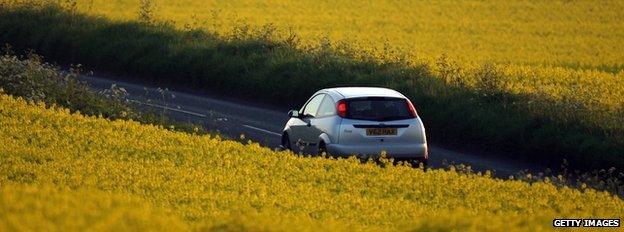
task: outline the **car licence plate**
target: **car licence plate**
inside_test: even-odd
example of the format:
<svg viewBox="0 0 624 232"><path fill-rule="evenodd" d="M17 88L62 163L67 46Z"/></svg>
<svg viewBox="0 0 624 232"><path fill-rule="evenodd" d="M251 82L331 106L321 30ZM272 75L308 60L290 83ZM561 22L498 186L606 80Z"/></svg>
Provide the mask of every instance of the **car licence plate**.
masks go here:
<svg viewBox="0 0 624 232"><path fill-rule="evenodd" d="M367 128L366 131L366 135L369 136L392 135L396 135L397 133L397 128Z"/></svg>

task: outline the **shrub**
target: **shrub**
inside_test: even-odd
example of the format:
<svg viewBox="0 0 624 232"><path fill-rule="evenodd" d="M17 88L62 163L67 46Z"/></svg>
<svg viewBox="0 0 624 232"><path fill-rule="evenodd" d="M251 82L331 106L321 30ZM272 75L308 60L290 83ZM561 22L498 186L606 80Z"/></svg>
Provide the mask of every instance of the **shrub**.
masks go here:
<svg viewBox="0 0 624 232"><path fill-rule="evenodd" d="M41 57L31 53L28 58L23 60L13 55L5 55L0 57L0 87L7 93L12 95L19 96L31 101L37 102L42 101L50 105L59 105L74 111L79 111L89 115L100 115L110 118L135 118L134 111L124 102L122 94L119 89L112 89L108 95L104 96L99 95L85 85L79 82L77 78L79 67L73 68L68 72L62 72L56 67L41 61Z"/></svg>

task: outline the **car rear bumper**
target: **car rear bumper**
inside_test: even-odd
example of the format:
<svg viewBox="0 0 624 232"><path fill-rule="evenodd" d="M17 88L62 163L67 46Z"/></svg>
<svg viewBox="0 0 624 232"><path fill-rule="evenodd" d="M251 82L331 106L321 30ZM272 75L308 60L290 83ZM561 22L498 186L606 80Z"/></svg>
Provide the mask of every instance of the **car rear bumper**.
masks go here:
<svg viewBox="0 0 624 232"><path fill-rule="evenodd" d="M415 143L413 144L387 145L383 147L376 145L353 145L331 144L326 144L327 151L330 155L347 156L355 155L362 157L376 157L380 155L385 150L387 157L398 158L402 159L423 158L428 158L428 148L426 143Z"/></svg>

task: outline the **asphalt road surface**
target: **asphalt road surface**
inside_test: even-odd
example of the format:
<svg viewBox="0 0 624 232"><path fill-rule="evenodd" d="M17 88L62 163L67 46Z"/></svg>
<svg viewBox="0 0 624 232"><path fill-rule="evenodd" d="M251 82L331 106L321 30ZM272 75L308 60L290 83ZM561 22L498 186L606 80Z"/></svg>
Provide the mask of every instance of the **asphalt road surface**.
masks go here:
<svg viewBox="0 0 624 232"><path fill-rule="evenodd" d="M276 148L280 145L281 133L288 118L286 110L278 110L274 107L261 106L252 102L244 102L222 98L191 94L162 88L123 81L117 81L110 78L87 76L81 76L80 79L96 90L110 89L113 84L126 90L128 100L138 105L143 109L164 114L175 121L198 123L211 130L225 135L231 138L238 138L242 135L249 139L269 148ZM470 165L473 170L479 171L492 170L495 176L504 178L524 170L535 172L543 171L544 168L531 164L500 158L485 157L470 153L453 151L437 144L430 144L430 168L443 167L449 163Z"/></svg>

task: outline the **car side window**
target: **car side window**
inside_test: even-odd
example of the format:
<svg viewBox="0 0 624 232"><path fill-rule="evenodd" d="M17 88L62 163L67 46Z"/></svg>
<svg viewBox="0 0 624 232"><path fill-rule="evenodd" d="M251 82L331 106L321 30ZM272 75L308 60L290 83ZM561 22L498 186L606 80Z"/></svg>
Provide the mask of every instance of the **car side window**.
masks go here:
<svg viewBox="0 0 624 232"><path fill-rule="evenodd" d="M316 114L323 99L324 98L324 94L319 94L310 100L305 107L302 115L305 117L316 117Z"/></svg>
<svg viewBox="0 0 624 232"><path fill-rule="evenodd" d="M328 96L326 96L321 103L319 107L319 109L316 115L316 117L321 117L330 116L336 114L336 109L334 101Z"/></svg>

